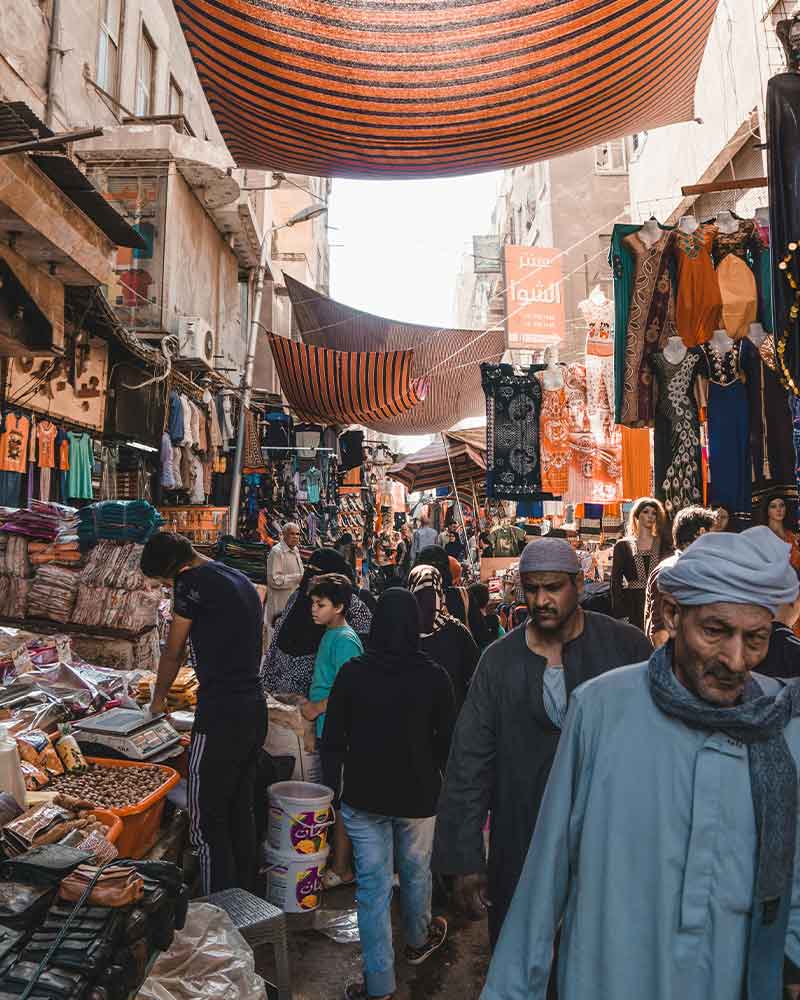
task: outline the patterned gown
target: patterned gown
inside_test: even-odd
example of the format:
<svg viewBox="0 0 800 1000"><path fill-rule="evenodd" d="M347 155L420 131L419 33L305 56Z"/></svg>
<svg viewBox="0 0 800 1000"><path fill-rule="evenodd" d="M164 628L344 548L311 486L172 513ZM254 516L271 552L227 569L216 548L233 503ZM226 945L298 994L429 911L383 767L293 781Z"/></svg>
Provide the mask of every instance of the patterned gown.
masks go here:
<svg viewBox="0 0 800 1000"><path fill-rule="evenodd" d="M655 488L657 498L662 501L670 518L684 507L702 503L702 475L699 413L694 391L696 379L704 370L702 355L696 350L689 350L681 361L676 364L671 363L661 351L651 356L650 362L656 385L656 407L654 440Z"/></svg>

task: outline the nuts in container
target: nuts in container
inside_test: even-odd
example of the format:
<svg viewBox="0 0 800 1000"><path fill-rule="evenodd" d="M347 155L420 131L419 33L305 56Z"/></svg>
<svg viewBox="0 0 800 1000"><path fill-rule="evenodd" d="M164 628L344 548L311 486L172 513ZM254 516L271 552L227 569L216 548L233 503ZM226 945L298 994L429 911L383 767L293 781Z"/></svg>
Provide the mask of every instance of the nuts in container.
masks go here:
<svg viewBox="0 0 800 1000"><path fill-rule="evenodd" d="M123 767L109 767L99 764L88 763L86 772L67 774L52 779L51 786L60 793L90 801L99 807L110 809L119 809L136 805L159 789L166 782L164 772L156 767L144 765L134 765Z"/></svg>

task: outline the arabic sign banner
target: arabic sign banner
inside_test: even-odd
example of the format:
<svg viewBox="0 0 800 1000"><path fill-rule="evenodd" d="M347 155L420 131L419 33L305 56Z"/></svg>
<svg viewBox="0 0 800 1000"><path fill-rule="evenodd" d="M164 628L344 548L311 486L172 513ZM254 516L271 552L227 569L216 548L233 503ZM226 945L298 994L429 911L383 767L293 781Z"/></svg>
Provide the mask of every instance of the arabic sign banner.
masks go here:
<svg viewBox="0 0 800 1000"><path fill-rule="evenodd" d="M564 334L565 312L562 296L562 278L561 253L558 249L507 245L505 249L506 330L507 348L511 350L540 350L560 342Z"/></svg>
<svg viewBox="0 0 800 1000"><path fill-rule="evenodd" d="M473 247L474 273L478 274L485 273L502 273L502 249L500 240L497 234L483 235L473 235Z"/></svg>

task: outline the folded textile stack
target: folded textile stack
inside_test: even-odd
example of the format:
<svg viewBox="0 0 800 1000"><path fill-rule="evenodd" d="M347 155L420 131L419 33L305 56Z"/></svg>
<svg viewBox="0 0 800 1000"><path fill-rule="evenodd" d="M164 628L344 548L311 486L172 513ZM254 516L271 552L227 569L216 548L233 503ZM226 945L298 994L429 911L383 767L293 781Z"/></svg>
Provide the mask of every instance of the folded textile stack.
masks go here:
<svg viewBox="0 0 800 1000"><path fill-rule="evenodd" d="M30 580L15 576L0 576L0 615L20 620L26 616L28 594L31 582Z"/></svg>
<svg viewBox="0 0 800 1000"><path fill-rule="evenodd" d="M92 548L99 539L144 543L164 524L164 520L155 508L144 500L133 501L102 501L83 508L79 511L78 535L83 548Z"/></svg>
<svg viewBox="0 0 800 1000"><path fill-rule="evenodd" d="M76 535L72 538L65 540L57 540L53 542L31 541L28 545L28 552L30 563L34 566L41 566L49 564L78 567L84 563L84 558L80 551L78 539Z"/></svg>
<svg viewBox="0 0 800 1000"><path fill-rule="evenodd" d="M2 562L0 566L0 574L12 577L28 578L33 574L28 554L28 539L22 536L12 535L5 535L6 543L2 556Z"/></svg>
<svg viewBox="0 0 800 1000"><path fill-rule="evenodd" d="M160 593L153 591L137 592L101 587L91 587L79 581L76 599L71 619L74 624L95 628L100 627L137 633L156 627Z"/></svg>
<svg viewBox="0 0 800 1000"><path fill-rule="evenodd" d="M182 667L178 673L169 691L167 698L167 708L172 711L194 709L196 705L199 686L195 671L189 667ZM136 693L136 698L140 703L145 704L151 700L151 692L156 680L156 673L147 671L142 673L139 678Z"/></svg>
<svg viewBox="0 0 800 1000"><path fill-rule="evenodd" d="M88 586L99 587L118 588L130 591L147 589L149 584L141 573L140 562L143 546L137 543L120 544L109 540L101 540L92 550L85 568L81 574L81 582Z"/></svg>
<svg viewBox="0 0 800 1000"><path fill-rule="evenodd" d="M0 529L5 532L50 542L75 532L78 522L76 509L59 504L32 500L29 509L22 508L13 512L5 518Z"/></svg>
<svg viewBox="0 0 800 1000"><path fill-rule="evenodd" d="M45 565L40 567L30 586L28 597L27 615L32 618L46 618L65 623L70 621L76 597L79 580L79 575L75 570L54 565Z"/></svg>
<svg viewBox="0 0 800 1000"><path fill-rule="evenodd" d="M266 566L270 548L266 544L255 542L246 542L229 535L220 537L215 555L215 558L229 567L237 569L250 578L252 582L266 584Z"/></svg>

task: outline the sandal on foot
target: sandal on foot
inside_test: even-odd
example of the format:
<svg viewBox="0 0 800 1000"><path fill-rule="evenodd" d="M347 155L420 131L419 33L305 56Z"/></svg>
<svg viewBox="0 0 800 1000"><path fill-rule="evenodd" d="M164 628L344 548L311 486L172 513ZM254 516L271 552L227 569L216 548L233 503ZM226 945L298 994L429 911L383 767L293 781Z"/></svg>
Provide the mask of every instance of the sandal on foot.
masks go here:
<svg viewBox="0 0 800 1000"><path fill-rule="evenodd" d="M344 879L332 869L328 869L323 873L321 881L324 889L328 890L332 890L340 887L351 886L356 883L354 876L348 880Z"/></svg>

